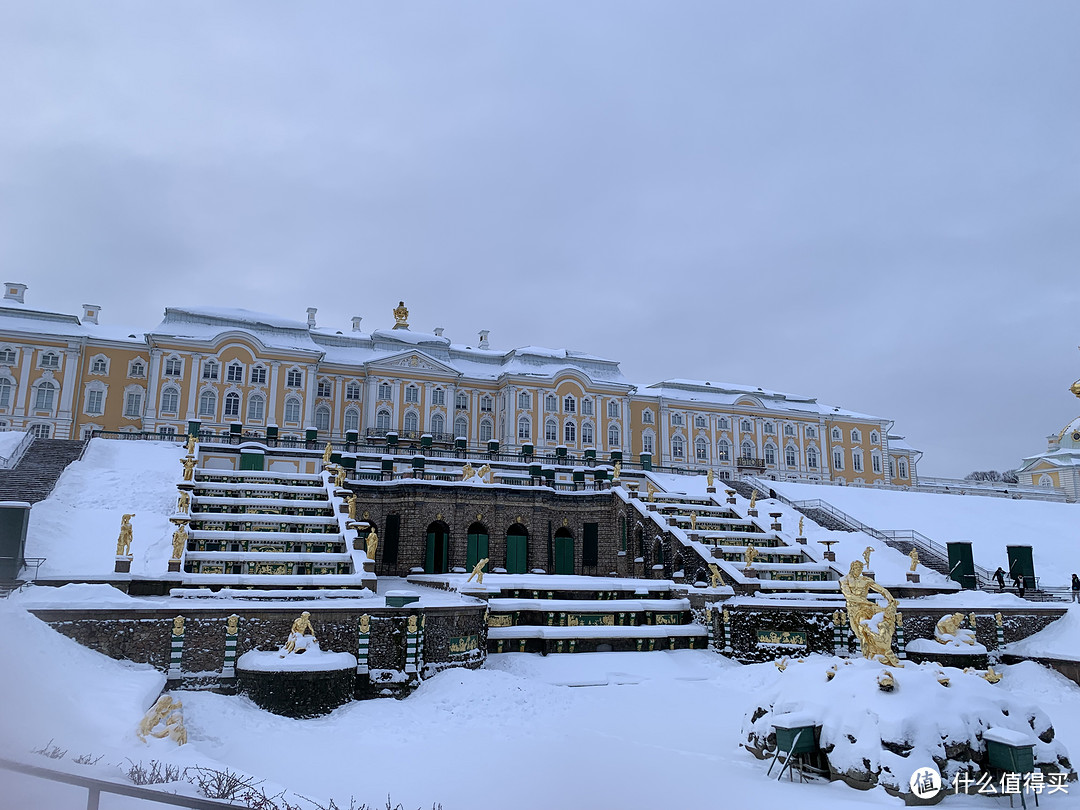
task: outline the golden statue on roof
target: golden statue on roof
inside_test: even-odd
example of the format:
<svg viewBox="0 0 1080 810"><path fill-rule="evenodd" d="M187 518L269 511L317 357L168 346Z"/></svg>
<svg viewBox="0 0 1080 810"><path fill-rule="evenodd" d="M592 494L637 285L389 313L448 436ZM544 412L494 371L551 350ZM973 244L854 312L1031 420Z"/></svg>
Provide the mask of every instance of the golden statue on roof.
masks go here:
<svg viewBox="0 0 1080 810"><path fill-rule="evenodd" d="M402 328L408 328L408 323L407 321L409 312L403 301L399 301L399 305L392 311L395 319L395 329Z"/></svg>

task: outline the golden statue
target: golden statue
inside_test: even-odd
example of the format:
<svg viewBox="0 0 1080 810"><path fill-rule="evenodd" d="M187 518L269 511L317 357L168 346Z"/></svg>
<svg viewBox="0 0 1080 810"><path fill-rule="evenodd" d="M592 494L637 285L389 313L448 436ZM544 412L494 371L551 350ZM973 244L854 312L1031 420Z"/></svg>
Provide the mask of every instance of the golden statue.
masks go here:
<svg viewBox="0 0 1080 810"><path fill-rule="evenodd" d="M786 655L780 659L776 659L773 663L780 672L784 672L789 664L789 659Z"/></svg>
<svg viewBox="0 0 1080 810"><path fill-rule="evenodd" d="M348 516L349 520L356 521L356 505L357 497L355 493L348 495L347 502Z"/></svg>
<svg viewBox="0 0 1080 810"><path fill-rule="evenodd" d="M379 539L374 527L372 526L366 538L366 556L372 561L374 561L376 553L378 547Z"/></svg>
<svg viewBox="0 0 1080 810"><path fill-rule="evenodd" d="M481 478L482 482L491 483L492 470L489 465L484 463L475 474Z"/></svg>
<svg viewBox="0 0 1080 810"><path fill-rule="evenodd" d="M362 614L359 618L359 632L366 635L370 633L370 618L369 614Z"/></svg>
<svg viewBox="0 0 1080 810"><path fill-rule="evenodd" d="M1003 675L995 671L992 666L988 666L986 672L980 675L991 684L996 684L1002 679Z"/></svg>
<svg viewBox="0 0 1080 810"><path fill-rule="evenodd" d="M233 614L228 617L226 631L228 635L236 635L238 631L238 625L239 615Z"/></svg>
<svg viewBox="0 0 1080 810"><path fill-rule="evenodd" d="M155 727L172 712L182 707L181 701L174 701L169 695L162 695L153 705L139 722L137 729L137 736L141 741L146 742L146 736L152 734ZM165 736L155 734L153 736Z"/></svg>
<svg viewBox="0 0 1080 810"><path fill-rule="evenodd" d="M714 471L710 468L706 471L707 485L709 487L713 487L714 483Z"/></svg>
<svg viewBox="0 0 1080 810"><path fill-rule="evenodd" d="M726 624L730 622L730 616L729 612L727 608L723 608L721 613L722 621Z"/></svg>
<svg viewBox="0 0 1080 810"><path fill-rule="evenodd" d="M399 301L399 305L393 309L393 313L395 320L395 328L408 328L407 318L408 319L409 312L403 301Z"/></svg>
<svg viewBox="0 0 1080 810"><path fill-rule="evenodd" d="M172 634L175 636L182 636L184 633L184 628L185 620L183 616L175 616L173 622L173 627Z"/></svg>
<svg viewBox="0 0 1080 810"><path fill-rule="evenodd" d="M466 462L462 469L462 476L461 480L466 481L474 477L475 473L474 469L470 463Z"/></svg>
<svg viewBox="0 0 1080 810"><path fill-rule="evenodd" d="M867 546L864 550L863 554L863 558L866 570L870 570L870 561L871 553L875 550L872 546Z"/></svg>
<svg viewBox="0 0 1080 810"><path fill-rule="evenodd" d="M840 579L839 584L846 601L849 624L859 642L864 658L895 666L902 666L891 648L897 609L897 602L890 592L863 574L863 564L856 559L851 564L848 574ZM886 601L884 608L869 599L868 594L872 590L883 596Z"/></svg>
<svg viewBox="0 0 1080 810"><path fill-rule="evenodd" d="M483 569L489 561L489 558L485 557L478 561L467 580L468 583L476 576L478 584L483 584Z"/></svg>
<svg viewBox="0 0 1080 810"><path fill-rule="evenodd" d="M1076 396L1080 399L1080 380L1076 380L1068 389Z"/></svg>
<svg viewBox="0 0 1080 810"><path fill-rule="evenodd" d="M172 560L180 560L186 544L187 538L187 531L184 525L180 524L174 532L172 538Z"/></svg>
<svg viewBox="0 0 1080 810"><path fill-rule="evenodd" d="M698 516L696 511L691 513L690 518L690 526L692 531L696 531L697 524L697 520Z"/></svg>
<svg viewBox="0 0 1080 810"><path fill-rule="evenodd" d="M975 613L971 612L968 617L969 623L972 630L976 630L977 626L977 618Z"/></svg>
<svg viewBox="0 0 1080 810"><path fill-rule="evenodd" d="M903 627L903 617L901 612L897 611L895 619L896 625L898 627Z"/></svg>
<svg viewBox="0 0 1080 810"><path fill-rule="evenodd" d="M919 565L919 556L917 548L913 547L909 553L909 556L911 560L910 572L914 573Z"/></svg>
<svg viewBox="0 0 1080 810"><path fill-rule="evenodd" d="M333 451L332 443L328 441L325 447L322 458L323 464L325 465L330 463L331 458Z"/></svg>
<svg viewBox="0 0 1080 810"><path fill-rule="evenodd" d="M197 438L194 434L189 434L186 446L186 451L188 455L193 455L195 449Z"/></svg>
<svg viewBox="0 0 1080 810"><path fill-rule="evenodd" d="M756 549L753 545L748 544L744 552L745 567L747 568L751 567L759 555Z"/></svg>
<svg viewBox="0 0 1080 810"><path fill-rule="evenodd" d="M130 521L135 514L123 514L117 544L116 553L116 557L131 556L131 546L133 538L133 530Z"/></svg>
<svg viewBox="0 0 1080 810"><path fill-rule="evenodd" d="M621 461L615 461L613 469L613 480L620 480L621 470L622 466Z"/></svg>
<svg viewBox="0 0 1080 810"><path fill-rule="evenodd" d="M183 459L182 462L184 468L183 479L185 481L193 481L195 466L196 468L196 459L190 456Z"/></svg>
<svg viewBox="0 0 1080 810"><path fill-rule="evenodd" d="M417 633L418 629L417 617L415 615L411 615L408 619L407 626L407 632L411 634Z"/></svg>
<svg viewBox="0 0 1080 810"><path fill-rule="evenodd" d="M882 670L878 676L877 681L879 688L883 691L892 691L895 687L895 682L890 671L888 670Z"/></svg>
<svg viewBox="0 0 1080 810"><path fill-rule="evenodd" d="M751 493L750 504L750 509L756 509L756 504L757 492L755 488Z"/></svg>
<svg viewBox="0 0 1080 810"><path fill-rule="evenodd" d="M306 648L306 643L301 645L298 651L297 646L304 636L310 634L312 643L317 641L315 633L310 621L310 612L304 611L301 616L295 619L291 627L289 636L284 647L284 653L279 657L283 657L287 653L298 653L303 652Z"/></svg>
<svg viewBox="0 0 1080 810"><path fill-rule="evenodd" d="M655 494L657 491L657 489L651 481L647 480L646 482L647 496L647 501L651 502L655 502Z"/></svg>
<svg viewBox="0 0 1080 810"><path fill-rule="evenodd" d="M805 518L801 516L799 520L798 529L798 536L804 536L804 522Z"/></svg>
<svg viewBox="0 0 1080 810"><path fill-rule="evenodd" d="M976 642L972 631L959 632L965 618L962 613L958 612L944 616L937 622L935 629L935 638L939 643L946 644L951 640L972 645Z"/></svg>
<svg viewBox="0 0 1080 810"><path fill-rule="evenodd" d="M189 512L190 496L188 492L182 491L179 495L178 499L177 512L185 514Z"/></svg>
<svg viewBox="0 0 1080 810"><path fill-rule="evenodd" d="M832 615L832 619L835 626L840 626L842 622L840 611L835 611Z"/></svg>
<svg viewBox="0 0 1080 810"><path fill-rule="evenodd" d="M346 471L343 466L339 466L336 470L334 478L334 484L337 489L343 487L346 477Z"/></svg>
<svg viewBox="0 0 1080 810"><path fill-rule="evenodd" d="M1003 627L1003 615L999 612L995 614L995 622L998 627Z"/></svg>
<svg viewBox="0 0 1080 810"><path fill-rule="evenodd" d="M185 725L184 727L182 715L178 710L168 717L165 728L160 732L155 733L154 736L160 738L167 737L180 745L186 744L188 740ZM178 701L176 707L181 705Z"/></svg>
<svg viewBox="0 0 1080 810"><path fill-rule="evenodd" d="M720 570L717 564L713 563L709 563L708 567L710 572L710 587L723 587L725 584Z"/></svg>

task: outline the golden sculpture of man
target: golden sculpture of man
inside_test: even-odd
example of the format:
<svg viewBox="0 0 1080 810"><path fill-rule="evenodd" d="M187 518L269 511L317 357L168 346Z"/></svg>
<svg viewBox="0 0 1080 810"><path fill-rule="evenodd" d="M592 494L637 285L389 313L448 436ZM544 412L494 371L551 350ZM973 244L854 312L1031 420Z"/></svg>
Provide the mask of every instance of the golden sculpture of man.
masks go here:
<svg viewBox="0 0 1080 810"><path fill-rule="evenodd" d="M284 647L285 653L294 653L297 649L297 644L300 639L306 635L310 634L312 642L316 641L315 633L310 621L310 612L304 611L301 616L295 619L291 627L289 637ZM306 646L301 648L306 650ZM280 657L284 657L283 653Z"/></svg>
<svg viewBox="0 0 1080 810"><path fill-rule="evenodd" d="M706 472L707 484L708 487L713 487L714 483L714 471L710 468Z"/></svg>
<svg viewBox="0 0 1080 810"><path fill-rule="evenodd" d="M330 463L332 452L333 454L333 448L332 443L328 441L325 447L322 457L323 464L325 465Z"/></svg>
<svg viewBox="0 0 1080 810"><path fill-rule="evenodd" d="M651 502L655 502L655 493L657 492L657 488L653 484L652 482L647 480L646 482L647 496L647 501Z"/></svg>
<svg viewBox="0 0 1080 810"><path fill-rule="evenodd" d="M366 538L366 556L374 562L376 553L378 547L379 539L374 527L372 526Z"/></svg>
<svg viewBox="0 0 1080 810"><path fill-rule="evenodd" d="M804 536L804 522L805 518L800 516L798 527L798 536Z"/></svg>
<svg viewBox="0 0 1080 810"><path fill-rule="evenodd" d="M975 641L973 633L965 633L957 635L965 619L964 614L957 612L950 615L943 616L937 623L935 629L935 639L940 643L946 644L951 640L973 645Z"/></svg>
<svg viewBox="0 0 1080 810"><path fill-rule="evenodd" d="M189 434L186 446L186 451L188 455L193 455L195 449L197 438L194 434Z"/></svg>
<svg viewBox="0 0 1080 810"><path fill-rule="evenodd" d="M909 553L909 557L911 561L910 572L914 573L919 565L919 556L917 548L913 547Z"/></svg>
<svg viewBox="0 0 1080 810"><path fill-rule="evenodd" d="M189 492L183 491L179 494L177 508L179 513L189 513L190 497Z"/></svg>
<svg viewBox="0 0 1080 810"><path fill-rule="evenodd" d="M141 741L146 742L146 737L151 734L158 723L173 711L181 707L182 703L178 701L174 703L173 699L167 695L161 695L140 721L137 728L137 736Z"/></svg>
<svg viewBox="0 0 1080 810"><path fill-rule="evenodd" d="M180 524L174 532L172 538L172 560L180 560L187 541L187 531L184 525Z"/></svg>
<svg viewBox="0 0 1080 810"><path fill-rule="evenodd" d="M461 480L466 481L474 477L475 473L474 469L471 463L466 462L462 468L462 476Z"/></svg>
<svg viewBox="0 0 1080 810"><path fill-rule="evenodd" d="M871 553L875 550L873 547L867 546L864 550L863 554L863 558L866 570L870 570L870 561Z"/></svg>
<svg viewBox="0 0 1080 810"><path fill-rule="evenodd" d="M478 476L484 481L491 484L490 478L492 471L489 465L485 463L485 464L480 467L476 474Z"/></svg>
<svg viewBox="0 0 1080 810"><path fill-rule="evenodd" d="M710 587L721 587L725 584L720 570L717 564L711 563L708 565L710 573Z"/></svg>
<svg viewBox="0 0 1080 810"><path fill-rule="evenodd" d="M116 554L119 557L131 555L131 546L133 538L133 530L130 521L136 514L123 514L117 543Z"/></svg>
<svg viewBox="0 0 1080 810"><path fill-rule="evenodd" d="M619 480L620 478L622 466L621 461L615 461L613 469L613 480Z"/></svg>
<svg viewBox="0 0 1080 810"><path fill-rule="evenodd" d="M690 525L692 531L696 531L697 523L698 516L696 511L691 513L690 518Z"/></svg>
<svg viewBox="0 0 1080 810"><path fill-rule="evenodd" d="M489 561L489 558L485 557L478 561L474 567L467 581L468 582L472 581L473 577L476 577L478 584L483 584L483 569Z"/></svg>
<svg viewBox="0 0 1080 810"><path fill-rule="evenodd" d="M745 567L747 568L751 567L759 555L756 549L753 545L747 545L744 554Z"/></svg>
<svg viewBox="0 0 1080 810"><path fill-rule="evenodd" d="M348 496L347 500L348 516L349 520L356 521L356 505L357 497L355 493Z"/></svg>
<svg viewBox="0 0 1080 810"><path fill-rule="evenodd" d="M756 509L756 504L757 492L755 488L751 493L750 504L750 509Z"/></svg>
<svg viewBox="0 0 1080 810"><path fill-rule="evenodd" d="M343 466L339 466L335 475L334 482L337 488L343 487L346 476L346 471Z"/></svg>
<svg viewBox="0 0 1080 810"><path fill-rule="evenodd" d="M184 468L183 479L185 481L193 481L194 472L196 465L196 459L190 456L183 459L182 462Z"/></svg>
<svg viewBox="0 0 1080 810"><path fill-rule="evenodd" d="M895 666L902 666L891 648L894 633L897 602L890 592L870 578L863 576L863 563L855 559L851 564L848 574L840 579L839 584L846 601L849 624L859 642L864 658ZM887 603L883 608L869 599L868 595L871 590L883 596Z"/></svg>

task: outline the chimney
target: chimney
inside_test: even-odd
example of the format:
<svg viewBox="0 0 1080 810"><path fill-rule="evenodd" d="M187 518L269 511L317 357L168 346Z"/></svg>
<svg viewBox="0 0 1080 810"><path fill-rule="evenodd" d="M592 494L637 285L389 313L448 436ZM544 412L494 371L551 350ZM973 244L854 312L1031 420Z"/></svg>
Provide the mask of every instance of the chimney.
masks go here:
<svg viewBox="0 0 1080 810"><path fill-rule="evenodd" d="M352 328L352 332L361 332L361 326L362 316L353 316L351 320Z"/></svg>
<svg viewBox="0 0 1080 810"><path fill-rule="evenodd" d="M479 335L480 339L478 348L483 349L488 349L489 347L488 336L491 330L480 330Z"/></svg>
<svg viewBox="0 0 1080 810"><path fill-rule="evenodd" d="M24 303L24 295L27 288L25 284L6 282L5 289L4 299L14 301L20 303Z"/></svg>
<svg viewBox="0 0 1080 810"><path fill-rule="evenodd" d="M316 321L315 317L317 312L317 308L313 307L308 307L306 311L307 313L307 324L309 329L316 327Z"/></svg>
<svg viewBox="0 0 1080 810"><path fill-rule="evenodd" d="M83 312L82 321L85 323L91 323L97 325L100 308L99 306L91 304L83 304Z"/></svg>
<svg viewBox="0 0 1080 810"><path fill-rule="evenodd" d="M445 327L434 327L434 334L438 337L442 337L445 330Z"/></svg>

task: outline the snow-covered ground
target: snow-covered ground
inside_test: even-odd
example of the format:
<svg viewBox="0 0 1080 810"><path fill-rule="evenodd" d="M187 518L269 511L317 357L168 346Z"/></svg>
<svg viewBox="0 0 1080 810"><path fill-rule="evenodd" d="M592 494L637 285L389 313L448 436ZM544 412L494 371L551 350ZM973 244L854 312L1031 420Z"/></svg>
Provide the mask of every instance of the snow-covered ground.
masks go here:
<svg viewBox="0 0 1080 810"><path fill-rule="evenodd" d="M0 432L0 459L8 459L14 452L26 436L26 430L5 430Z"/></svg>
<svg viewBox="0 0 1080 810"><path fill-rule="evenodd" d="M201 692L179 692L190 743L179 748L166 740L138 741L134 729L162 685L162 675L147 668L115 662L65 639L11 603L0 603L0 645L6 657L0 672L0 754L115 778L133 762L155 759L185 765L227 766L266 780L267 790L285 788L319 800L356 798L374 805L389 795L410 810L440 801L446 810L548 810L553 807L630 809L799 806L812 810L903 805L879 789L861 793L839 783L803 785L766 779L766 766L738 747L744 715L782 676L772 664L741 666L707 651L582 654L544 657L528 654L493 655L480 671L446 671L425 682L411 698L353 702L317 720L293 720L269 714L246 699ZM1059 738L1073 753L1080 751L1080 689L1052 671L1027 663L1007 668L1000 688L1042 708L1053 721ZM82 805L77 790L0 772L0 808L47 808ZM1047 808L1080 807L1080 788L1042 799ZM70 753L59 763L29 754L50 740ZM105 755L95 767L72 764L72 757L88 752ZM985 807L985 799L948 798L946 806ZM102 810L139 806L125 800L103 797Z"/></svg>

